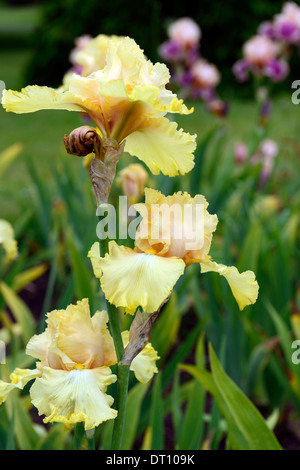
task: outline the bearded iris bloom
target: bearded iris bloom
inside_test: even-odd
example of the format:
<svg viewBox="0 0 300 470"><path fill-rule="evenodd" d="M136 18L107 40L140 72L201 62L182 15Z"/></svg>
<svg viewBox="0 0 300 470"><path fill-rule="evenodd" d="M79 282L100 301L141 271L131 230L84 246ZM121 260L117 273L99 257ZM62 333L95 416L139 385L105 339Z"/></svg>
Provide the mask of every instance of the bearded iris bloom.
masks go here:
<svg viewBox="0 0 300 470"><path fill-rule="evenodd" d="M64 424L66 428L72 427L75 423L84 422L86 430L92 429L104 421L116 418L118 412L111 408L114 399L106 393L108 386L116 381L117 377L112 373L110 367L117 362L113 340L107 328L108 317L105 311L98 311L91 318L88 300L84 299L75 305L69 305L66 310L55 310L47 314L47 327L43 334L33 336L29 342L26 349L27 354L37 359L36 369L17 369L10 375L11 383L0 381L0 404L4 402L11 391L16 388L22 389L29 381L35 379L30 391L31 401L38 410L40 415L45 415L44 423L59 422ZM132 362L131 367L139 381L144 383L150 380L157 369L155 363L158 358L157 354L149 342L146 347L136 356ZM129 340L129 332L123 332L123 340L125 347Z"/></svg>
<svg viewBox="0 0 300 470"><path fill-rule="evenodd" d="M195 263L199 263L202 273L213 271L225 277L241 311L245 306L255 303L258 295L258 286L253 271L248 271L241 273L233 266L228 267L212 261L209 254L213 233L216 229L218 221L217 215L210 215L207 210L208 204L204 196L198 195L193 198L187 193L179 192L167 197L157 190L146 188L145 193L145 202L134 206L141 215L142 220L136 233L134 249L117 245L113 240L109 244L109 252L102 259L99 255L99 247L97 241L92 247L88 255L91 260L95 274L100 280L102 289L108 301L118 307L125 307L126 313L133 314L139 306L149 313L156 311L170 294L175 284L188 265ZM167 212L161 211L162 207L175 207L183 208L188 204L191 208L192 219L187 216L183 210L173 217L164 217ZM202 217L197 220L197 204L203 207ZM202 230L202 238L197 236ZM178 237L179 232L182 236Z"/></svg>
<svg viewBox="0 0 300 470"><path fill-rule="evenodd" d="M101 135L121 145L124 141L126 151L144 161L153 174L163 173L172 177L179 173L184 174L192 169L194 165L195 136L178 129L176 122L171 122L164 116L168 113L188 114L191 112L176 95L166 88L170 78L168 68L162 63L153 64L145 58L144 54L134 40L127 37L106 36L102 35L89 42L88 47L91 53L81 51L76 59L83 62L83 75L74 74L66 76L64 85L57 90L43 86L28 86L20 92L9 90L3 91L2 104L5 109L17 113L27 113L50 109L59 109L87 113L95 123ZM91 65L92 73L84 77L87 67L82 57Z"/></svg>

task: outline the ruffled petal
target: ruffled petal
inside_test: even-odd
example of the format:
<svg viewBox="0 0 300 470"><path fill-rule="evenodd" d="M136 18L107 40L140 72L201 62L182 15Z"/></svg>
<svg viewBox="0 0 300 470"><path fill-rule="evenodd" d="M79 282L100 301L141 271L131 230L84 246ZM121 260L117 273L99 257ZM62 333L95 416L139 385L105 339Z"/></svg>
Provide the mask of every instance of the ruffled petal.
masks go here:
<svg viewBox="0 0 300 470"><path fill-rule="evenodd" d="M175 176L179 173L184 174L190 171L194 165L194 158L193 153L196 147L196 136L185 132L181 129L177 131L177 123L171 122L165 118L150 118L145 120L138 130L127 136L125 146L125 150L145 162L153 174L159 174L160 170L164 175Z"/></svg>
<svg viewBox="0 0 300 470"><path fill-rule="evenodd" d="M10 383L0 380L0 405L2 405L6 400L10 392L16 388L16 386Z"/></svg>
<svg viewBox="0 0 300 470"><path fill-rule="evenodd" d="M247 306L256 302L258 295L259 287L257 282L255 278L255 274L251 271L247 271L240 273L235 266L228 267L222 264L218 264L209 260L200 263L201 267L201 272L203 273L212 271L216 272L225 277L239 306L239 310L243 310L245 306Z"/></svg>
<svg viewBox="0 0 300 470"><path fill-rule="evenodd" d="M41 372L37 369L23 369L17 368L11 373L10 377L11 383L16 387L20 389L23 389L28 382L40 376Z"/></svg>
<svg viewBox="0 0 300 470"><path fill-rule="evenodd" d="M2 104L6 111L14 112L19 114L35 112L40 110L55 109L60 110L58 109L73 111L82 111L82 100L77 97L68 91L60 91L44 86L32 85L34 86L28 86L24 88L19 92L11 90L4 90L2 97Z"/></svg>
<svg viewBox="0 0 300 470"><path fill-rule="evenodd" d="M75 304L71 304L64 310L54 310L47 314L47 328L45 332L39 335L33 336L26 347L26 353L42 361L40 367L49 366L55 369L71 370L79 364L85 368L95 368L103 366L108 366L116 362L113 341L107 326L108 318L106 311L97 311L93 317L91 317L88 299L83 299Z"/></svg>
<svg viewBox="0 0 300 470"><path fill-rule="evenodd" d="M118 412L112 409L113 398L105 393L108 386L116 381L117 377L113 375L108 367L104 367L92 369L65 371L44 367L42 377L38 378L30 389L30 393L33 405L38 409L39 415L45 415L44 422L57 422L62 423L68 428L79 422L85 422L85 430L93 429L101 423L108 420L116 418Z"/></svg>
<svg viewBox="0 0 300 470"><path fill-rule="evenodd" d="M127 99L127 95L125 85L122 80L107 80L104 75L102 71L97 72L93 73L87 77L83 77L78 75L73 75L73 76L69 84L69 89L71 93L83 100L87 100L92 103L96 105L100 105L100 97L125 98Z"/></svg>
<svg viewBox="0 0 300 470"><path fill-rule="evenodd" d="M76 63L82 67L82 71L81 75L86 76L95 71L101 69L105 66L106 62L107 49L109 42L113 37L104 35L98 35L98 36L90 40L84 49L77 52L76 57Z"/></svg>
<svg viewBox="0 0 300 470"><path fill-rule="evenodd" d="M184 272L185 264L182 260L174 257L166 258L150 254L138 253L130 249L123 246L119 246L114 242L109 242L109 253L102 259L96 252L98 243L94 244L88 255L91 259L94 270L96 276L100 278L102 288L108 301L118 307L125 307L127 313L134 314L139 305L145 311L149 313L156 311L171 292L176 282Z"/></svg>
<svg viewBox="0 0 300 470"><path fill-rule="evenodd" d="M40 376L41 372L35 368L34 370L28 369L22 369L16 368L10 376L11 382L7 382L0 380L0 405L5 402L8 396L11 391L17 388L22 390L27 383L32 380Z"/></svg>
<svg viewBox="0 0 300 470"><path fill-rule="evenodd" d="M175 256L184 260L187 266L196 261L205 260L209 252L213 233L216 229L218 219L216 215L212 215L207 211L208 203L203 195L198 195L192 197L186 192L183 193L180 191L170 196L165 196L159 191L149 188L145 188L145 203L135 204L135 209L140 213L143 218L136 232L135 246L142 251L153 249L161 256Z"/></svg>
<svg viewBox="0 0 300 470"><path fill-rule="evenodd" d="M160 359L156 351L151 344L152 343L148 343L145 347L133 360L130 366L130 370L133 371L138 381L142 383L146 383L150 381L155 373L159 372L156 365L156 361ZM129 341L129 331L125 331L121 333L124 346L125 348Z"/></svg>
<svg viewBox="0 0 300 470"><path fill-rule="evenodd" d="M106 311L97 311L91 319L92 324L95 331L101 331L101 346L103 357L103 363L106 367L114 364L117 362L117 358L114 345L113 339L108 329L108 315Z"/></svg>
<svg viewBox="0 0 300 470"><path fill-rule="evenodd" d="M141 101L147 104L157 112L155 113L162 113L164 114L169 113L190 114L195 110L193 108L189 109L187 108L182 99L178 99L170 90L164 89L163 90L154 85L149 84L147 85L136 85L128 95L128 99L132 101Z"/></svg>
<svg viewBox="0 0 300 470"><path fill-rule="evenodd" d="M99 278L100 279L102 275L102 271L101 264L100 259L101 261L100 253L100 249L99 242L95 242L92 246L88 253L88 257L90 258L95 277Z"/></svg>
<svg viewBox="0 0 300 470"><path fill-rule="evenodd" d="M45 361L47 356L48 350L50 346L51 342L51 333L49 329L46 330L46 331L41 334L37 335L35 335L31 338L27 344L26 349L26 354L31 356L41 361Z"/></svg>
<svg viewBox="0 0 300 470"><path fill-rule="evenodd" d="M48 314L48 323L51 328L52 323L57 326L57 321L60 323L56 331L56 335L50 349L60 356L67 369L73 368L74 364L79 363L88 368L95 367L99 367L104 365L103 358L101 330L95 331L92 324L88 299L83 299L75 305L70 305L64 310L55 310Z"/></svg>
<svg viewBox="0 0 300 470"><path fill-rule="evenodd" d="M183 103L183 100L179 100L172 92L165 87L170 79L170 73L166 65L161 63L152 64L150 60L147 60L142 49L138 46L134 40L128 37L121 37L100 35L88 42L87 46L76 55L76 63L82 67L81 75L84 77L97 77L99 81L99 91L101 96L108 97L125 98L130 101L139 101L149 105L157 112L174 112L183 114L187 114L193 111L188 109ZM64 81L70 83L70 79Z"/></svg>
<svg viewBox="0 0 300 470"><path fill-rule="evenodd" d="M5 220L1 219L0 220L0 246L2 245L5 251L5 258L4 263L8 263L12 261L17 257L18 253L17 243L15 239L14 238L14 232L13 228L10 223Z"/></svg>

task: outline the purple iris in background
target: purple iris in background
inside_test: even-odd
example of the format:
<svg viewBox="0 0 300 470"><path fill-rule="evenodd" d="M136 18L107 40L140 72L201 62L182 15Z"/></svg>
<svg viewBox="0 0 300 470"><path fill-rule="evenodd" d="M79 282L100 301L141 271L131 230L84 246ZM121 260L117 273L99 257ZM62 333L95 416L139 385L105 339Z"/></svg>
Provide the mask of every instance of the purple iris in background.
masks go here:
<svg viewBox="0 0 300 470"><path fill-rule="evenodd" d="M279 82L284 80L287 76L289 72L289 67L288 63L284 60L277 59L273 59L267 63L264 69L264 75L268 76L273 82Z"/></svg>

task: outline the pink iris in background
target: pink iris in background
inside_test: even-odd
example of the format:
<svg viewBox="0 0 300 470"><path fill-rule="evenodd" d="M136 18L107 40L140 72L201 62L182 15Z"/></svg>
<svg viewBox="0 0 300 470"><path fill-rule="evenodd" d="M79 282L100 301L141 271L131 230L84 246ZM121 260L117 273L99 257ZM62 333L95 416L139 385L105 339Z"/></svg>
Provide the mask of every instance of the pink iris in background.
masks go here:
<svg viewBox="0 0 300 470"><path fill-rule="evenodd" d="M285 79L289 72L289 66L285 59L280 56L282 51L278 42L265 35L256 35L246 42L243 47L243 58L235 63L233 67L233 72L239 82L244 82L248 80L250 71L256 76L263 76L267 77L274 82L279 82Z"/></svg>
<svg viewBox="0 0 300 470"><path fill-rule="evenodd" d="M159 46L158 51L163 60L170 64L171 82L178 89L177 93L184 98L189 98L193 100L201 99L205 104L207 110L212 113L222 117L227 115L228 105L217 96L216 88L220 81L220 73L216 66L210 63L201 56L200 51L200 40L202 36L201 30L197 23L191 18L185 17L172 22L167 28L168 40L163 43Z"/></svg>

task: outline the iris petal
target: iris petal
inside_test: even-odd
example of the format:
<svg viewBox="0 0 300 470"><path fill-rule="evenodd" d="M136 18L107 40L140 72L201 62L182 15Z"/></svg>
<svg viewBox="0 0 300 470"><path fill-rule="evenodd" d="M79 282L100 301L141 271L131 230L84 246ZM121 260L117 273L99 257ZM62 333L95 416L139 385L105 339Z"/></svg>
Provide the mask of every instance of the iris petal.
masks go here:
<svg viewBox="0 0 300 470"><path fill-rule="evenodd" d="M117 411L112 409L113 398L105 393L107 389L108 385L116 381L116 376L112 374L108 367L104 367L92 369L65 371L44 367L42 377L38 378L31 388L30 393L32 402L38 410L40 415L46 415L44 422L57 422L62 423L68 428L79 422L84 422L86 430L93 429L101 423L110 419L114 419L117 415Z"/></svg>
<svg viewBox="0 0 300 470"><path fill-rule="evenodd" d="M109 242L109 252L104 258L100 258L99 254L99 247L98 242L94 244L88 255L91 259L95 275L100 278L102 288L108 301L118 307L125 307L127 313L134 314L139 305L145 311L149 313L156 311L171 292L175 284L184 271L185 265L184 261L175 257L165 258L150 254L138 253L131 249L123 246L119 246L114 242Z"/></svg>
<svg viewBox="0 0 300 470"><path fill-rule="evenodd" d="M212 271L216 272L225 277L239 306L239 309L242 310L247 306L256 302L258 295L259 286L255 278L255 274L251 271L246 271L240 274L236 267L232 266L230 267L208 260L200 263L201 267L201 272L203 273Z"/></svg>

